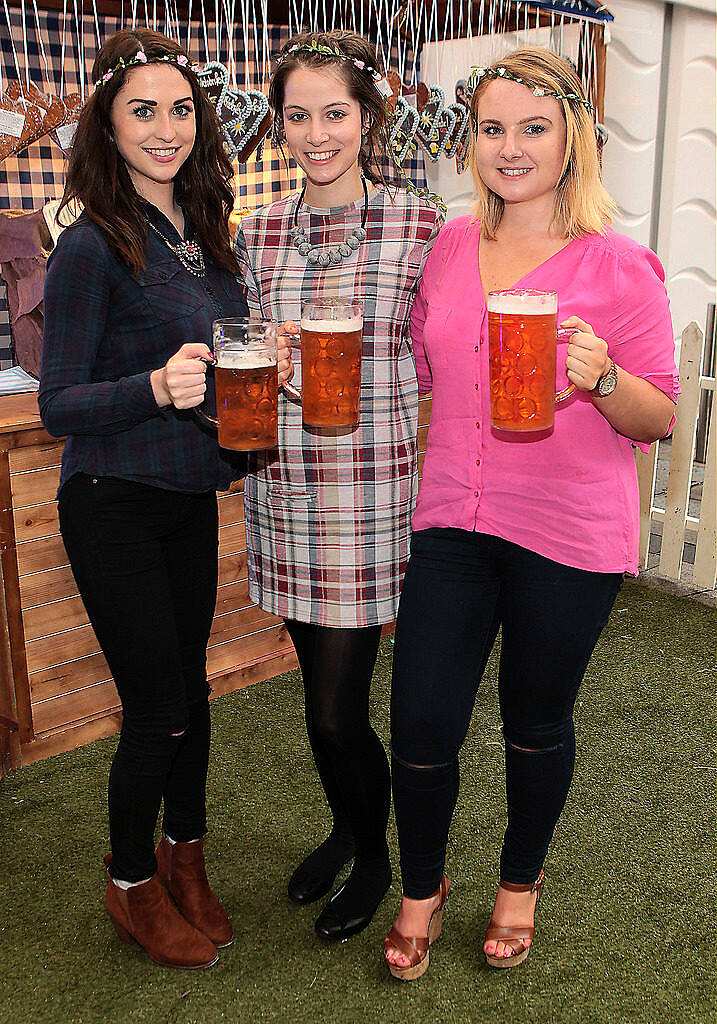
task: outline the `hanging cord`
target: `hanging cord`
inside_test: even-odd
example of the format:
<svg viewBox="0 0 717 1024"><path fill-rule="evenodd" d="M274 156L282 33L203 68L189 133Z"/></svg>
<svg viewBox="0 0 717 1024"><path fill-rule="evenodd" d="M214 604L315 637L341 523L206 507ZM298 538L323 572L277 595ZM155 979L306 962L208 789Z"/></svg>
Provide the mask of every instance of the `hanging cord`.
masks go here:
<svg viewBox="0 0 717 1024"><path fill-rule="evenodd" d="M10 18L10 14L8 9L7 0L3 0L4 8L8 26L10 42L18 81L21 81L22 77L20 67L20 65L12 31L12 26Z"/></svg>
<svg viewBox="0 0 717 1024"><path fill-rule="evenodd" d="M54 79L51 84L49 66L42 36L37 0L33 0L33 5L35 22L37 38L42 58L45 71L45 80L49 89L54 93Z"/></svg>
<svg viewBox="0 0 717 1024"><path fill-rule="evenodd" d="M75 29L77 40L78 75L81 85L81 95L84 102L87 91L87 71L85 61L85 48L83 19L78 11L77 0L73 0Z"/></svg>
<svg viewBox="0 0 717 1024"><path fill-rule="evenodd" d="M102 43L99 25L98 13L96 4L96 0L92 0L92 9L96 42L98 51L102 44Z"/></svg>

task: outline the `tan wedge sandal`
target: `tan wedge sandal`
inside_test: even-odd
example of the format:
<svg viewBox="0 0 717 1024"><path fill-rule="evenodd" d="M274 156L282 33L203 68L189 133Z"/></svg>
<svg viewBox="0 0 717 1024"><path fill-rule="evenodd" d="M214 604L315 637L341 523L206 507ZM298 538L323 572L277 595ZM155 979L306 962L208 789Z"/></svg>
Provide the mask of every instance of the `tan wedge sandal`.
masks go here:
<svg viewBox="0 0 717 1024"><path fill-rule="evenodd" d="M496 968L510 968L518 965L526 959L530 950L530 946L526 946L525 939L533 940L535 930L534 926L502 926L495 923L492 916L483 942L498 941L510 946L513 950L512 955L505 957L498 957L485 953L486 960L489 965ZM512 892L536 892L536 908L542 891L544 880L544 873L542 869L535 883L522 885L500 880L499 887Z"/></svg>
<svg viewBox="0 0 717 1024"><path fill-rule="evenodd" d="M432 896L439 895L439 902L429 919L427 936L408 937L401 934L394 925L384 941L384 956L389 948L395 948L405 955L410 962L406 967L386 961L391 973L395 978L406 981L415 980L424 974L429 965L430 945L441 935L443 910L450 891L450 881L444 873L439 889Z"/></svg>

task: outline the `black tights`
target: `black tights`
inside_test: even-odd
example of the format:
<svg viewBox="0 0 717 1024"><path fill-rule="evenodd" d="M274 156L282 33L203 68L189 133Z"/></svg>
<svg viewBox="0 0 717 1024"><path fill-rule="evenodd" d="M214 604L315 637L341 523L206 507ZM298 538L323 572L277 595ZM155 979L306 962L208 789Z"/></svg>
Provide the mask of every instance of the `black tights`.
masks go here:
<svg viewBox="0 0 717 1024"><path fill-rule="evenodd" d="M390 773L384 748L369 722L369 693L382 627L348 628L325 627L286 619L286 625L297 653L303 677L307 734L321 782L333 816L332 835L349 846L354 844L357 861L387 857L386 831L390 806Z"/></svg>

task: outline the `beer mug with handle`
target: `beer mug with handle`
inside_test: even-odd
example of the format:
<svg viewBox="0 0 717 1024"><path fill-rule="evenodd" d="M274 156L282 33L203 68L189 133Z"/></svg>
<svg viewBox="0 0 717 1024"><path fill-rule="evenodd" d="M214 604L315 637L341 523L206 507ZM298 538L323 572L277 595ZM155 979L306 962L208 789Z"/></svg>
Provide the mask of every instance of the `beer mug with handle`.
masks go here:
<svg viewBox="0 0 717 1024"><path fill-rule="evenodd" d="M301 321L301 390L290 384L281 385L290 399L302 404L302 424L311 427L354 427L358 425L363 321L363 305L361 301L345 298L319 297L303 301Z"/></svg>
<svg viewBox="0 0 717 1024"><path fill-rule="evenodd" d="M487 299L489 343L491 425L501 430L512 431L541 431L554 427L554 406L575 390L572 384L559 392L555 392L557 340L568 340L573 331L557 329L557 292L529 289L509 289L489 292Z"/></svg>
<svg viewBox="0 0 717 1024"><path fill-rule="evenodd" d="M275 322L240 318L215 320L213 324L213 343L217 417L211 417L200 408L195 409L199 416L217 429L220 447L243 451L262 449L275 446L278 441L278 393L277 328Z"/></svg>

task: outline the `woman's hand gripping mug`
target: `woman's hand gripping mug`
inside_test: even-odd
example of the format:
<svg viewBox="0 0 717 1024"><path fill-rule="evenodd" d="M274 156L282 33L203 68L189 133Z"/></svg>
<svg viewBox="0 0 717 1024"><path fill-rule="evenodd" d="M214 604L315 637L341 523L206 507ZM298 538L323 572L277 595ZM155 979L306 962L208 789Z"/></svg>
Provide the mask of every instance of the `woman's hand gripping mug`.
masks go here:
<svg viewBox="0 0 717 1024"><path fill-rule="evenodd" d="M363 303L356 300L321 297L302 301L301 334L301 390L288 383L281 384L289 399L302 405L302 423L308 427L354 427L358 425L363 321Z"/></svg>
<svg viewBox="0 0 717 1024"><path fill-rule="evenodd" d="M573 384L556 393L555 388L557 339L568 341L574 331L557 329L557 292L528 289L509 289L489 292L487 299L489 343L491 426L506 431L542 431L553 427L555 404L568 397L575 389Z"/></svg>
<svg viewBox="0 0 717 1024"><path fill-rule="evenodd" d="M195 409L199 416L217 429L219 446L229 449L244 451L269 448L278 444L278 381L277 358L277 325L270 321L243 319L221 319L213 322L213 346L217 417L210 416L200 408Z"/></svg>

